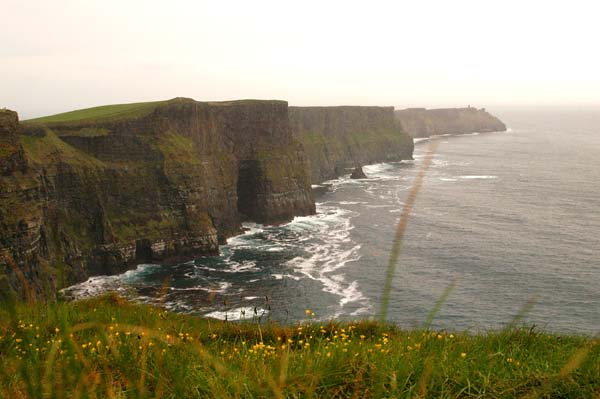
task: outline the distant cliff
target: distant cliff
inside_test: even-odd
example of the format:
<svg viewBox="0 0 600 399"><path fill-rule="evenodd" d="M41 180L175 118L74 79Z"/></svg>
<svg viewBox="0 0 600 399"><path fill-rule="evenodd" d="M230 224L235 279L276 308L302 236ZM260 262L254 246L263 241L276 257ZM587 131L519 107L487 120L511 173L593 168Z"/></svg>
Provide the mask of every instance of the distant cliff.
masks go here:
<svg viewBox="0 0 600 399"><path fill-rule="evenodd" d="M290 126L294 136L302 143L309 159L313 184L321 182L351 171L354 167L377 162L396 161L412 158L413 144L411 138L403 130L394 118L393 107L378 107L341 106L337 107L289 107Z"/></svg>
<svg viewBox="0 0 600 399"><path fill-rule="evenodd" d="M506 131L506 127L500 120L487 112L483 109L469 107L465 108L431 109L430 111L424 108L412 108L401 110L397 110L394 112L397 119L405 130L413 137L417 138L445 134L460 134L478 132Z"/></svg>
<svg viewBox="0 0 600 399"><path fill-rule="evenodd" d="M307 160L300 144L293 138L289 128L287 103L280 101L240 101L217 103L205 103L180 98L163 102L101 107L73 112L19 124L17 113L0 109L0 292L16 292L21 295L51 296L60 288L83 280L91 275L118 273L139 262L183 259L218 252L218 244L228 237L239 233L242 220L270 223L290 221L295 215L307 215L315 212Z"/></svg>

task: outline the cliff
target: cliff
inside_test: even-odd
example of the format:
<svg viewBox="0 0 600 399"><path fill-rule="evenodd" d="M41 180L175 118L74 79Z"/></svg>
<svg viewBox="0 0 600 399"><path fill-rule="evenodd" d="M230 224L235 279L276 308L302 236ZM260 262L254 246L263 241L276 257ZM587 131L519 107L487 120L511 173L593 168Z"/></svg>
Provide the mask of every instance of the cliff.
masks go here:
<svg viewBox="0 0 600 399"><path fill-rule="evenodd" d="M376 107L341 106L337 107L289 107L290 126L294 136L302 143L309 159L313 183L318 183L338 176L357 166L379 162L412 159L413 144L411 139L394 119L393 107Z"/></svg>
<svg viewBox="0 0 600 399"><path fill-rule="evenodd" d="M0 292L15 292L22 296L51 296L60 288L83 280L92 275L118 273L140 262L175 260L217 253L219 243L240 231L241 220L250 220L265 223L277 223L291 220L294 216L315 213L307 160L299 143L293 138L289 128L287 103L280 101L243 101L208 103L179 98L170 101L100 107L38 119L19 124L16 112L0 110Z"/></svg>
<svg viewBox="0 0 600 399"><path fill-rule="evenodd" d="M403 110L397 110L394 112L396 118L410 135L415 138L428 137L433 135L452 134L461 134L477 132L482 132L505 131L506 127L500 120L487 112L483 109L470 107L466 108L431 109L430 111L424 108L411 108Z"/></svg>

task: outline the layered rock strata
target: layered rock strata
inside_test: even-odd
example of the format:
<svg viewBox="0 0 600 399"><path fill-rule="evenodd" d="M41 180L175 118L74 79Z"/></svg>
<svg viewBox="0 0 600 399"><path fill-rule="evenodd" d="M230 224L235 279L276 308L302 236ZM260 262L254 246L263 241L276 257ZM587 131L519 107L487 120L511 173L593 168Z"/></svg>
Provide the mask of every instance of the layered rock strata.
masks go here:
<svg viewBox="0 0 600 399"><path fill-rule="evenodd" d="M138 263L153 261L174 261L218 252L218 244L240 231L241 221L248 220L264 223L279 223L291 220L294 216L312 214L315 210L307 159L301 146L292 136L289 127L287 102L278 101L242 101L207 103L178 98L146 107L135 112L62 121L18 122L16 112L0 110L0 290L24 296L52 297L59 288L81 281L92 275L118 273Z"/></svg>
<svg viewBox="0 0 600 399"><path fill-rule="evenodd" d="M393 107L341 106L337 107L290 107L289 111L290 119L290 124L293 134L303 145L310 162L312 179L313 183L318 183L350 172L357 166L380 162L405 160L412 159L413 145L412 139L402 129L399 123L395 120Z"/></svg>

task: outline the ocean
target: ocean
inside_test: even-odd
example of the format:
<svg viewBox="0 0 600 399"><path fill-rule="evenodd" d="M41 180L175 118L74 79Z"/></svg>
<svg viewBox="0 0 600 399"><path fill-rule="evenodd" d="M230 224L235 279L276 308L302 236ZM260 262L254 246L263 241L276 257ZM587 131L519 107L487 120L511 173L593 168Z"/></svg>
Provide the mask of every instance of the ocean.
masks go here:
<svg viewBox="0 0 600 399"><path fill-rule="evenodd" d="M600 329L600 108L543 108L490 109L510 127L504 132L438 137L439 145L411 213L393 283L389 306L389 320L405 328L421 327L442 294L453 283L454 287L433 319L432 328L476 332L504 327L524 311L522 322L546 331L596 335ZM176 265L139 265L136 269L117 276L99 276L62 291L67 297L79 298L114 290L133 300L161 305L171 310L230 320L274 320L288 324L311 317L316 320L374 318L378 315L391 245L406 196L423 162L428 140L415 144L414 161L365 165L366 180L351 180L348 175L314 187L318 214L294 219L291 223L277 227L246 224L247 233L230 239L218 255Z"/></svg>

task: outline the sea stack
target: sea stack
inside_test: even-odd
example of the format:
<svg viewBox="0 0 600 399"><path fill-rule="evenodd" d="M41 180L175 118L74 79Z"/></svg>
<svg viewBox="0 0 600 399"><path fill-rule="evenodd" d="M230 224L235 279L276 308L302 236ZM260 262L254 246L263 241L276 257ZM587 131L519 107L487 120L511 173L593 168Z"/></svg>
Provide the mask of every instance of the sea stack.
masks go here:
<svg viewBox="0 0 600 399"><path fill-rule="evenodd" d="M357 166L353 171L350 177L352 179L366 179L367 177L364 172L361 166Z"/></svg>

